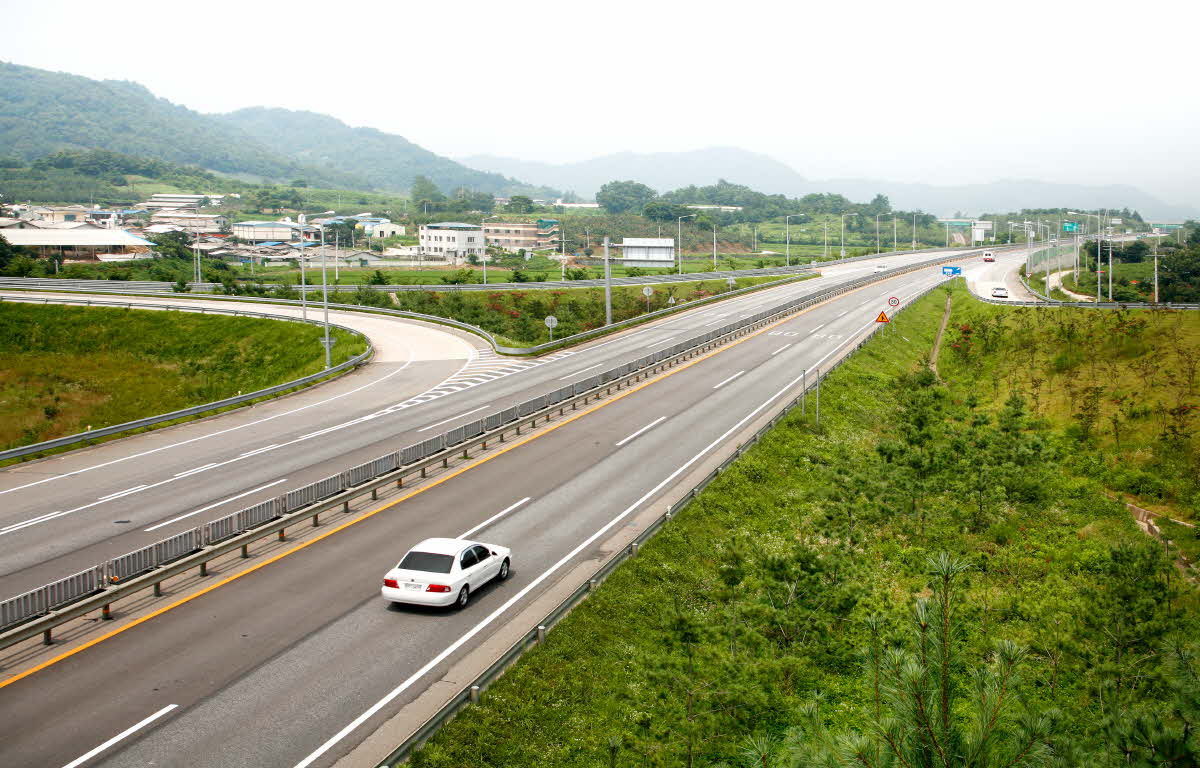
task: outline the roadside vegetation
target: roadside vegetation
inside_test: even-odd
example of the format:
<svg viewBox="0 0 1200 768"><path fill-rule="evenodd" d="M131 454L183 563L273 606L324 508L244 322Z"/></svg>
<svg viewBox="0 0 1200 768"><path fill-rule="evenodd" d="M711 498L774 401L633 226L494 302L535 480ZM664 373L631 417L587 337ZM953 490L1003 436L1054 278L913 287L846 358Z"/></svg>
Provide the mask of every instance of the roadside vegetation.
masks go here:
<svg viewBox="0 0 1200 768"><path fill-rule="evenodd" d="M557 339L603 326L605 319L604 287L573 289L538 289L534 283L529 290L480 291L399 291L391 294L362 287L351 294L339 295L339 301L405 310L453 319L477 326L516 346L533 345L550 341L549 329L544 325L545 318L551 314L559 320L553 336ZM736 278L732 289L726 279L651 285L651 297L644 296L642 286L613 286L612 291L612 317L614 322L635 318L646 313L684 304L742 288L783 279L778 276Z"/></svg>
<svg viewBox="0 0 1200 768"><path fill-rule="evenodd" d="M0 450L7 449L189 407L268 387L322 371L325 352L319 343L324 329L304 324L264 319L226 317L164 311L27 305L0 302ZM364 351L367 343L359 336L334 329L334 365Z"/></svg>
<svg viewBox="0 0 1200 768"><path fill-rule="evenodd" d="M1180 240L1162 239L1157 246L1159 261L1159 298L1161 302L1182 303L1200 303L1200 225L1189 221ZM1154 278L1154 246L1147 239L1116 246L1113 250L1113 300L1120 302L1153 302ZM1072 275L1065 276L1064 286L1074 292L1091 296L1096 295L1096 243L1090 240L1084 245L1084 266L1076 283ZM1104 247L1101 260L1101 295L1108 300L1108 248Z"/></svg>
<svg viewBox="0 0 1200 768"><path fill-rule="evenodd" d="M1180 550L1195 551L1195 528L1166 529L1172 544L1145 534L1113 494L1131 495L1185 521L1200 512L1200 313L1016 309L981 304L957 286L935 373L927 364L948 297L939 291L915 303L822 384L820 426L797 409L723 474L516 665L412 758L415 768L477 766L759 766L1184 766L1200 761L1200 671L1195 570L1177 563Z"/></svg>

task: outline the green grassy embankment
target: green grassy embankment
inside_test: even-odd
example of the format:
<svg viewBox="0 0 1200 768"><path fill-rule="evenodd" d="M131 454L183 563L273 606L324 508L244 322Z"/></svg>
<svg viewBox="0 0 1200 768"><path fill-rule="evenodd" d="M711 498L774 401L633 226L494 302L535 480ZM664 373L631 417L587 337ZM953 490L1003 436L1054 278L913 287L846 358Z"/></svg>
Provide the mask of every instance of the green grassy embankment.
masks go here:
<svg viewBox="0 0 1200 768"><path fill-rule="evenodd" d="M539 344L551 340L543 318L553 314L559 321L554 334L556 339L601 327L605 321L604 289L600 287L573 289L539 289L536 283L526 290L448 292L426 291L402 291L391 294L361 290L340 296L341 301L394 308L454 319L480 327L517 346ZM614 286L612 290L613 321L618 322L666 308L673 297L675 306L732 291L726 279L649 285L653 292L647 303L642 286ZM779 276L736 278L735 289L781 280ZM798 280L817 276L807 275Z"/></svg>
<svg viewBox="0 0 1200 768"><path fill-rule="evenodd" d="M189 407L272 386L323 370L324 352L318 341L324 333L320 327L281 321L146 310L42 306L0 303L0 449L6 449ZM334 365L366 350L364 338L335 329Z"/></svg>
<svg viewBox="0 0 1200 768"><path fill-rule="evenodd" d="M950 663L963 698L952 719L964 727L972 705L966 670L987 669L996 640L1014 641L1029 649L1002 712L996 752L1015 743L1019 711L1053 708L1043 743L1069 765L1161 764L1129 728L1138 716L1179 736L1183 716L1194 721L1199 689L1173 666L1163 645L1172 639L1196 644L1196 588L1171 565L1161 543L1140 532L1124 506L1105 497L1107 487L1153 489L1182 516L1197 511L1196 417L1174 407L1198 402L1194 362L1200 360L1199 315L1002 308L977 303L958 287L938 366L943 384L924 371L946 298L937 291L900 314L898 330L880 334L823 383L819 429L796 410L708 488L492 687L412 758L414 768L477 766L795 766L816 754L806 708L833 732L870 734L877 717L862 655L874 618L886 646L912 648L912 605L929 592L928 555L945 551L971 564L956 611L958 656ZM1195 757L1200 748L1194 728L1179 748Z"/></svg>

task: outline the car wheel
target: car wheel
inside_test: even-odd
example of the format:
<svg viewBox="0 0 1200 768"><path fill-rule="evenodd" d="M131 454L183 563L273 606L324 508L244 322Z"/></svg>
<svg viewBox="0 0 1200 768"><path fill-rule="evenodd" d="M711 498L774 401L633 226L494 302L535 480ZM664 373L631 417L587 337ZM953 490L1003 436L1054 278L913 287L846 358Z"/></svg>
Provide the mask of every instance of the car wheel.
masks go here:
<svg viewBox="0 0 1200 768"><path fill-rule="evenodd" d="M510 569L510 561L506 558L503 562L497 576L497 581L503 581L508 578Z"/></svg>
<svg viewBox="0 0 1200 768"><path fill-rule="evenodd" d="M461 588L456 604L456 608L461 610L467 606L470 600L469 593L469 586L465 585Z"/></svg>

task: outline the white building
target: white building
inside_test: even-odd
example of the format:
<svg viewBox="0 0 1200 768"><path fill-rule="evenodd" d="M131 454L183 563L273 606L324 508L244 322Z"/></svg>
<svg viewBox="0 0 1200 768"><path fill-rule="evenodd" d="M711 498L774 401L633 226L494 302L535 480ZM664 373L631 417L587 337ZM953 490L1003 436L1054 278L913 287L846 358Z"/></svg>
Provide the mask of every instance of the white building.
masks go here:
<svg viewBox="0 0 1200 768"><path fill-rule="evenodd" d="M458 222L440 222L421 226L419 232L419 253L438 256L452 263L460 263L471 255L483 257L486 251L480 225Z"/></svg>
<svg viewBox="0 0 1200 768"><path fill-rule="evenodd" d="M621 250L624 257L624 263L628 266L651 267L668 267L675 264L675 238L624 238L621 244Z"/></svg>
<svg viewBox="0 0 1200 768"><path fill-rule="evenodd" d="M310 235L318 230L315 227L288 221L246 221L232 223L232 233L238 240L251 243L274 242L287 242L305 235Z"/></svg>

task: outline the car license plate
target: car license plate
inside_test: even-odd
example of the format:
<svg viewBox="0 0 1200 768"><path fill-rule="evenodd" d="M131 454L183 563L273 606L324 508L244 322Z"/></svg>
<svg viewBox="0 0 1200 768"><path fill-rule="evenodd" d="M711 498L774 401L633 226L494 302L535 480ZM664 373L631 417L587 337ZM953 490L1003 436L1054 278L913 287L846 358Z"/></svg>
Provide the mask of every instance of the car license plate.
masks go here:
<svg viewBox="0 0 1200 768"><path fill-rule="evenodd" d="M420 585L415 583L405 583L405 589L415 591L420 589Z"/></svg>

